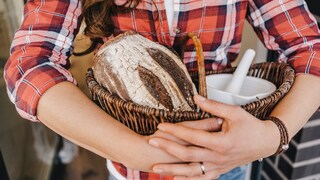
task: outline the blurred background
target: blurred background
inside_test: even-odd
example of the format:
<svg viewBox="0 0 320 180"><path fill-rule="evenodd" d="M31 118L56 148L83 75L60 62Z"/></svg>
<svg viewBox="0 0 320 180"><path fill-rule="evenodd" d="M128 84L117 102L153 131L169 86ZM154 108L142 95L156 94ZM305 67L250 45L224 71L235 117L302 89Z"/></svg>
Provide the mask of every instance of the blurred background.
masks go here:
<svg viewBox="0 0 320 180"><path fill-rule="evenodd" d="M62 138L44 126L40 123L33 123L19 117L14 106L9 100L7 94L3 77L3 67L9 56L10 45L15 31L19 26L23 10L24 0L0 0L0 80L0 171L0 180L12 179L13 180L25 180L68 179L72 180L89 179L102 179L107 180L107 172L104 159L84 149L78 147L66 140ZM79 83L80 88L88 94L84 80L84 76L87 69L91 64L91 54L80 58L71 57L72 66L71 70ZM76 51L84 50L88 46L90 42L80 34L76 40Z"/></svg>
<svg viewBox="0 0 320 180"><path fill-rule="evenodd" d="M77 180L84 179L107 179L107 173L104 159L69 142L39 123L32 123L22 119L18 116L14 107L8 99L3 78L3 68L9 55L10 46L14 32L19 26L23 9L24 0L0 0L0 90L0 179L26 180L67 179ZM320 115L316 113L310 120L306 126L301 130L292 142L290 150L281 156L269 158L262 163L253 162L252 171L248 175L248 179L320 179ZM272 61L277 56L272 52L268 52L258 40L251 28L246 24L243 36L243 43L242 50L239 56L240 58L244 50L250 48L255 49L257 53L256 62ZM91 66L92 53L81 58L77 57L71 57L72 66L71 71L79 83L79 87L89 96L84 80L84 76L86 72L87 68ZM79 52L89 46L90 42L86 37L79 33L75 41L75 51ZM320 4L319 0L309 0L310 10L315 14L318 21L320 21Z"/></svg>

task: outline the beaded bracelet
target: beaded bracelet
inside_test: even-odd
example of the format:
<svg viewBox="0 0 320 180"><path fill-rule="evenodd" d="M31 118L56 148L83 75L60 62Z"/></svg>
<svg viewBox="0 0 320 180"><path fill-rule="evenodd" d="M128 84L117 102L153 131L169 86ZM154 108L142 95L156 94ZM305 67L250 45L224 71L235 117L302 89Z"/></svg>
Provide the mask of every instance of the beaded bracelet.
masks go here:
<svg viewBox="0 0 320 180"><path fill-rule="evenodd" d="M269 120L276 124L280 132L280 144L277 150L274 155L277 155L282 153L288 149L289 147L289 136L288 131L285 125L280 119L276 117L270 116L271 117L267 117L263 120Z"/></svg>

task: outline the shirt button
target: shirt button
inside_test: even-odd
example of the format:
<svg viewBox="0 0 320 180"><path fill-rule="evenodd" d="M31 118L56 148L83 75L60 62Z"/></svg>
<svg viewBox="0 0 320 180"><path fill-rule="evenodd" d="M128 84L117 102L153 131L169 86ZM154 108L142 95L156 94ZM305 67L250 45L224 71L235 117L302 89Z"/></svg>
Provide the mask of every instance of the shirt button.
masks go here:
<svg viewBox="0 0 320 180"><path fill-rule="evenodd" d="M180 28L176 28L175 31L176 34L179 34L181 32Z"/></svg>

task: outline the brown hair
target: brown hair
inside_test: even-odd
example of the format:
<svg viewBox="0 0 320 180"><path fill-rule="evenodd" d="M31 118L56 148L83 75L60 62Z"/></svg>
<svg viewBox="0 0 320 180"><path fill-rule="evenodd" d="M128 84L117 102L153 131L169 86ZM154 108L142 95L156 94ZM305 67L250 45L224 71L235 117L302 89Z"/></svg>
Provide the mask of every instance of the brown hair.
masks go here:
<svg viewBox="0 0 320 180"><path fill-rule="evenodd" d="M98 44L103 42L102 39L103 37L107 37L111 35L113 31L114 27L111 16L119 10L127 10L131 8L135 8L141 0L127 0L124 4L120 5L116 5L113 0L82 0L83 9L82 12L82 16L86 24L86 28L84 30L84 35L90 38L92 42L91 46L86 50L82 52L74 52L74 55L79 56L91 53L94 49L95 50Z"/></svg>

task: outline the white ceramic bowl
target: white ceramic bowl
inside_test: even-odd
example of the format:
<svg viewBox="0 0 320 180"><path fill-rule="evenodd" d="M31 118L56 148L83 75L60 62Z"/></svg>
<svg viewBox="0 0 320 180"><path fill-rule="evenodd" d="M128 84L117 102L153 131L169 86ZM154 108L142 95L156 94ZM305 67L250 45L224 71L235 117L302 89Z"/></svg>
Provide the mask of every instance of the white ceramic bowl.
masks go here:
<svg viewBox="0 0 320 180"><path fill-rule="evenodd" d="M259 78L248 76L247 75L245 79L241 90L238 95L223 91L232 78L232 74L213 74L215 75L210 75L206 77L207 91L208 95L208 99L214 100L228 104L235 105L244 105L249 103L266 97L273 93L276 89L276 86L272 83L266 80Z"/></svg>

